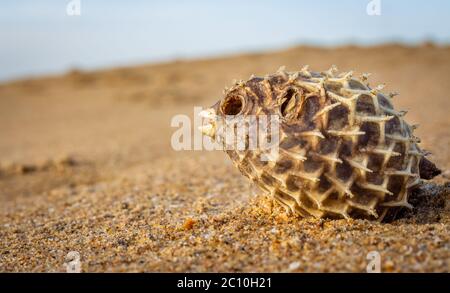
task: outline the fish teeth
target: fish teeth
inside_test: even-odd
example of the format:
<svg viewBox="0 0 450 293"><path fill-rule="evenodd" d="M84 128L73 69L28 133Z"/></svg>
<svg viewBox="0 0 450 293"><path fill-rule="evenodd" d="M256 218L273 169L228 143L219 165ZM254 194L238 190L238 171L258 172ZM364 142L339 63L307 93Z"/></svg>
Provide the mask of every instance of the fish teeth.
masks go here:
<svg viewBox="0 0 450 293"><path fill-rule="evenodd" d="M203 110L198 114L201 117L207 119L214 119L216 118L216 114L214 109L210 108L209 109Z"/></svg>

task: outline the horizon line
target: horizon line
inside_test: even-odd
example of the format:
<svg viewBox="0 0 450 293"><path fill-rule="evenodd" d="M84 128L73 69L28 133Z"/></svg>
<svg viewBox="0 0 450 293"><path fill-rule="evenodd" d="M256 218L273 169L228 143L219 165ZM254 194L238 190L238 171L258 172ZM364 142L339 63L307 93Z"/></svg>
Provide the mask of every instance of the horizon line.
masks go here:
<svg viewBox="0 0 450 293"><path fill-rule="evenodd" d="M450 37L446 40L440 40L432 37L413 40L401 39L403 38L385 38L382 40L373 40L369 41L361 40L325 41L313 40L306 40L290 44L266 46L255 48L244 48L222 51L213 51L204 53L178 54L174 54L171 56L150 58L145 60L125 61L115 61L109 62L110 64L88 66L78 65L67 66L63 69L49 70L43 70L40 72L13 75L9 77L2 77L0 74L0 85L17 82L45 78L49 78L67 74L73 71L77 71L85 73L133 67L162 65L177 62L202 61L256 54L267 54L304 47L327 49L336 49L348 47L365 48L389 46L394 45L413 48L417 48L428 45L442 48L446 48L450 47Z"/></svg>

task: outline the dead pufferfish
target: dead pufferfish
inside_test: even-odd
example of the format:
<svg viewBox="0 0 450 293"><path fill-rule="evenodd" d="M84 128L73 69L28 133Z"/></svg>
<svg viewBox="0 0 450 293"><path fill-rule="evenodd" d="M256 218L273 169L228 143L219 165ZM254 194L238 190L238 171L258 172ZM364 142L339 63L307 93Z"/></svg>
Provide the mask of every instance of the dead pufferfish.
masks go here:
<svg viewBox="0 0 450 293"><path fill-rule="evenodd" d="M428 154L418 147L419 140L413 133L416 126L408 124L404 119L405 111L394 110L392 99L396 94L385 95L381 92L383 85L372 89L367 82L368 73L356 79L351 72L338 74L335 66L324 72L312 72L306 66L297 72L288 72L282 67L275 73L262 78L252 76L249 80L236 82L230 89L225 89L223 98L210 108L199 113L209 123L199 128L204 134L216 139L221 135L219 121L226 124L229 119L216 119L220 117L239 117L267 115L278 115L280 119L279 128L279 151L275 160L263 161L260 156L265 152L259 149L225 150L240 172L289 211L304 217L355 218L382 219L397 212L401 208L413 208L408 199L411 191L421 185L424 181L440 174L440 170L424 156Z"/></svg>

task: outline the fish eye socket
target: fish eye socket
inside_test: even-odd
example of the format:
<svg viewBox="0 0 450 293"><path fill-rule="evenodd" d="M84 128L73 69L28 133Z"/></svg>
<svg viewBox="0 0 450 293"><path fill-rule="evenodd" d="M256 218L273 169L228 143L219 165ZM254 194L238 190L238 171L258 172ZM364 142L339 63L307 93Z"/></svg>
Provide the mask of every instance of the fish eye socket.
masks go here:
<svg viewBox="0 0 450 293"><path fill-rule="evenodd" d="M223 103L222 104L221 109L224 115L235 115L239 114L242 110L243 106L243 99L239 97L235 96L230 96L232 97L227 97Z"/></svg>
<svg viewBox="0 0 450 293"><path fill-rule="evenodd" d="M285 100L280 107L280 112L283 117L286 117L295 105L296 101L296 94L297 94L294 90L290 89L289 89L284 96Z"/></svg>

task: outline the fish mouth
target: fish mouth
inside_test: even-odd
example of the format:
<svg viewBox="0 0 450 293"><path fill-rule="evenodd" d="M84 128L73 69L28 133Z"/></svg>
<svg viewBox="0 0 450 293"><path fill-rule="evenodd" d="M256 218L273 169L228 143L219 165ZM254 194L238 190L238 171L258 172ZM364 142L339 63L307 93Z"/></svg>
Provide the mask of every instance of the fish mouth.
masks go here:
<svg viewBox="0 0 450 293"><path fill-rule="evenodd" d="M202 111L198 114L201 118L205 119L206 123L205 123L201 126L198 127L199 131L203 134L212 138L214 138L216 133L216 113L214 109L213 108L209 108Z"/></svg>

